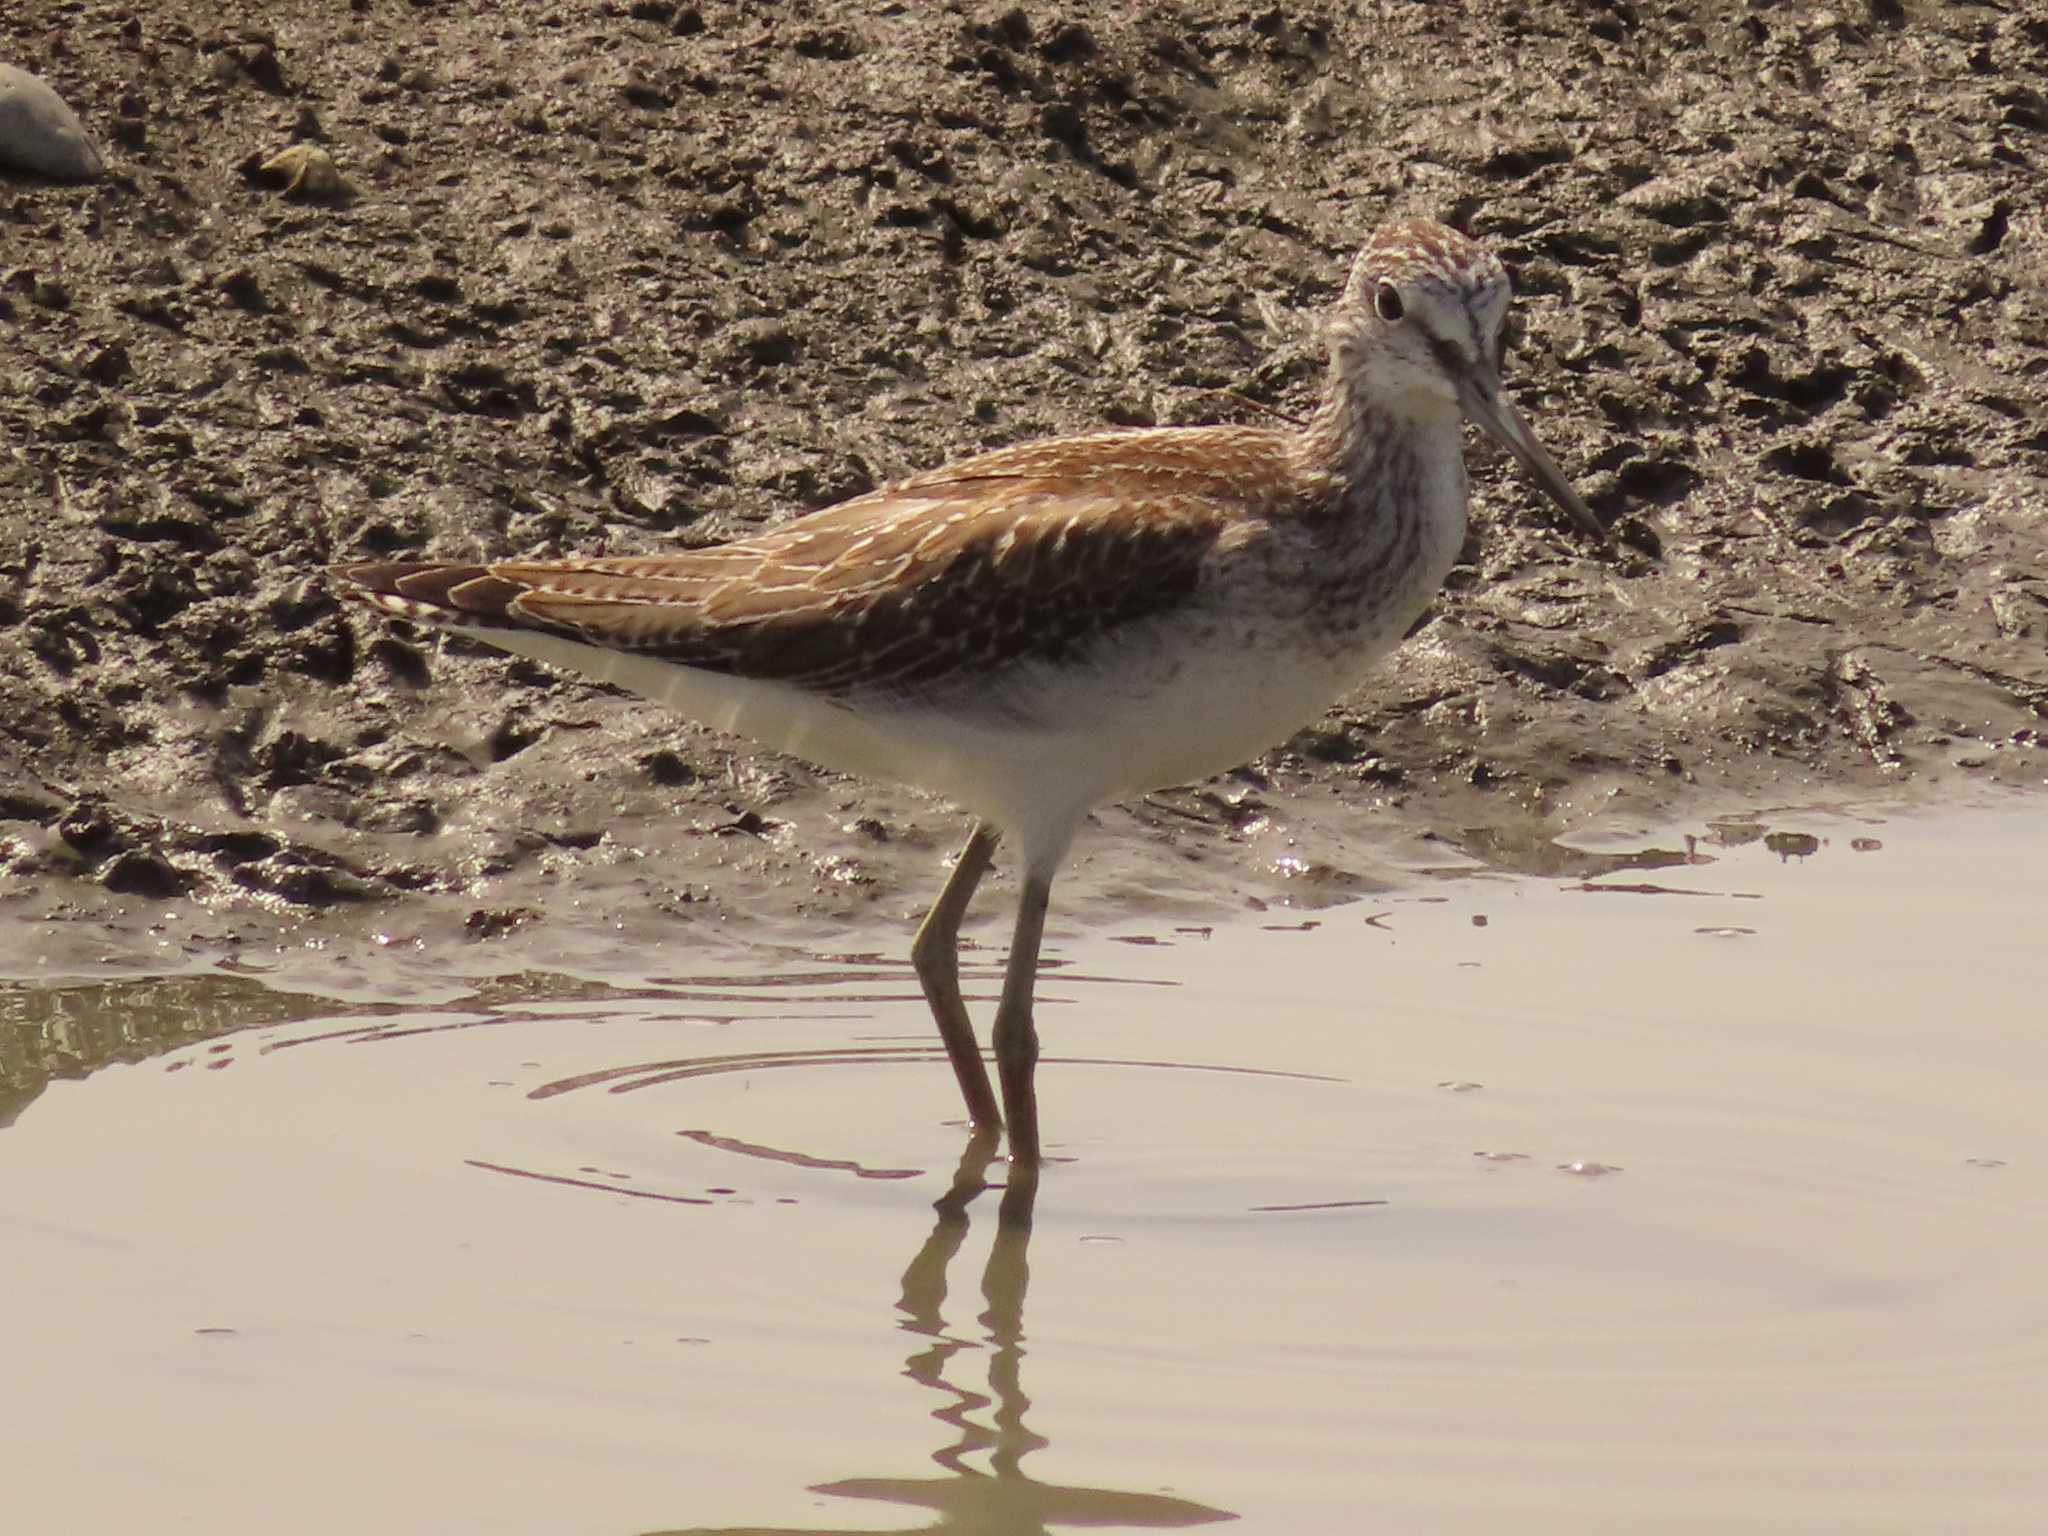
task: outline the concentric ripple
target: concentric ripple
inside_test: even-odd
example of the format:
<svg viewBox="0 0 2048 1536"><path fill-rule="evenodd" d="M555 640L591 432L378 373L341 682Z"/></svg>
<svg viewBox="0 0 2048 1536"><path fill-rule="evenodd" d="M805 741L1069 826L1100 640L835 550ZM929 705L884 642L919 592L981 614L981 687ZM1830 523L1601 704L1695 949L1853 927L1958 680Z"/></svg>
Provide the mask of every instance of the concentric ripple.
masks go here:
<svg viewBox="0 0 2048 1536"><path fill-rule="evenodd" d="M249 1530L338 1462L379 1469L293 1517L297 1531L443 1528L448 1507L495 1531L925 1529L1161 1528L1241 1518L1253 1529L1422 1533L2035 1532L2048 1499L2041 1405L2048 1397L2048 1137L2037 915L2048 903L2038 818L1874 823L1801 811L1564 850L1548 878L1432 877L1316 919L1110 935L1064 948L1043 983L1041 1095L1052 1162L1036 1195L1007 1185L998 1145L969 1135L921 999L902 964L851 957L604 987L513 985L462 1006L337 1019L226 992L227 1012L183 1010L152 1055L144 989L58 998L25 1107L0 1137L0 1208L12 1259L0 1344L15 1391L0 1398L19 1499L53 1529L112 1529L182 1508ZM62 1043L103 1037L140 1061L51 1082ZM977 958L967 984L985 1018L995 970ZM38 1028L25 993L9 1020Z"/></svg>

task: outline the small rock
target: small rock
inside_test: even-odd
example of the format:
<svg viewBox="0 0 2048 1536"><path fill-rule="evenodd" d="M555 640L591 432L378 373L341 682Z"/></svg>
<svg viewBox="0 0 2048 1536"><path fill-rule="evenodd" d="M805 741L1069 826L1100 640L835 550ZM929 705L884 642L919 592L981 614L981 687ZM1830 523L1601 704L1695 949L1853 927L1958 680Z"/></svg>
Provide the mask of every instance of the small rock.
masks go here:
<svg viewBox="0 0 2048 1536"><path fill-rule="evenodd" d="M1701 225L1718 225L1726 222L1730 212L1726 203L1711 184L1676 178L1665 178L1643 183L1622 194L1617 200L1620 206L1669 228L1686 229Z"/></svg>
<svg viewBox="0 0 2048 1536"><path fill-rule="evenodd" d="M258 862L278 854L285 847L279 838L267 833L248 831L232 831L203 836L197 840L196 848L227 867Z"/></svg>
<svg viewBox="0 0 2048 1536"><path fill-rule="evenodd" d="M99 857L127 849L129 842L117 820L104 805L92 800L82 800L67 811L58 822L57 831L65 843L87 857Z"/></svg>
<svg viewBox="0 0 2048 1536"><path fill-rule="evenodd" d="M469 914L464 925L466 936L473 941L484 941L501 937L539 919L542 913L531 907L512 907L501 909L476 909Z"/></svg>
<svg viewBox="0 0 2048 1536"><path fill-rule="evenodd" d="M780 366L793 362L799 354L800 345L794 331L782 320L764 316L738 321L729 327L722 338L723 349L729 357L743 358L760 367Z"/></svg>
<svg viewBox="0 0 2048 1536"><path fill-rule="evenodd" d="M94 348L79 359L79 372L85 377L98 383L110 385L121 381L133 372L128 349L120 342L111 342Z"/></svg>
<svg viewBox="0 0 2048 1536"><path fill-rule="evenodd" d="M118 855L101 874L101 883L110 891L156 901L167 900L186 894L194 883L193 877L175 867L160 854L152 850L133 849Z"/></svg>
<svg viewBox="0 0 2048 1536"><path fill-rule="evenodd" d="M1813 856L1821 849L1820 839L1810 834L1792 832L1776 832L1767 834L1763 840L1767 848L1778 855L1782 861Z"/></svg>
<svg viewBox="0 0 2048 1536"><path fill-rule="evenodd" d="M234 270L219 279L217 286L224 295L238 307L251 311L263 311L269 307L258 280L248 268L242 267Z"/></svg>
<svg viewBox="0 0 2048 1536"><path fill-rule="evenodd" d="M0 64L0 163L48 178L77 180L97 178L104 173L105 163L74 111L41 79L12 65Z"/></svg>
<svg viewBox="0 0 2048 1536"><path fill-rule="evenodd" d="M209 64L214 78L224 85L231 85L245 77L260 89L272 95L289 95L291 89L284 77L273 39L266 34L252 33L233 40L215 40L210 46L214 49Z"/></svg>
<svg viewBox="0 0 2048 1536"><path fill-rule="evenodd" d="M297 906L326 907L369 900L375 893L368 881L343 867L305 862L304 856L285 849L272 857L242 864L233 871L234 881L246 889L268 893Z"/></svg>
<svg viewBox="0 0 2048 1536"><path fill-rule="evenodd" d="M264 175L285 180L284 196L310 199L329 199L341 197L351 190L336 168L330 155L319 146L303 142L290 146L261 164L259 169Z"/></svg>

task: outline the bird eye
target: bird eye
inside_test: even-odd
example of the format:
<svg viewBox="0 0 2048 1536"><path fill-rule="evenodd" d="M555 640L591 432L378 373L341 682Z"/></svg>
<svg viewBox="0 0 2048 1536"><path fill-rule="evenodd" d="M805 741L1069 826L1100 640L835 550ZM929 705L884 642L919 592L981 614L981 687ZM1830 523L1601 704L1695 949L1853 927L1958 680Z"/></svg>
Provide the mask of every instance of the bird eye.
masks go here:
<svg viewBox="0 0 2048 1536"><path fill-rule="evenodd" d="M1375 310L1380 319L1391 324L1399 321L1405 316L1405 303L1398 289L1393 283L1383 281L1376 288L1374 300Z"/></svg>

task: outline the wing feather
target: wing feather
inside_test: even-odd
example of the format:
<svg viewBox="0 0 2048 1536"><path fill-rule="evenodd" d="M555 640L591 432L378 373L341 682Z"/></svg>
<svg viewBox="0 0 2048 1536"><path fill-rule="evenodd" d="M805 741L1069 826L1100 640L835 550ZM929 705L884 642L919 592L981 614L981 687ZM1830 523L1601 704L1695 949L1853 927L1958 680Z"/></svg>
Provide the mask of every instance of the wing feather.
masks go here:
<svg viewBox="0 0 2048 1536"><path fill-rule="evenodd" d="M876 688L918 691L1023 660L1065 661L1121 626L1187 602L1197 592L1205 562L1228 527L1290 493L1283 439L1276 432L1220 428L1098 434L1002 450L906 481L734 544L654 556L479 563L369 562L335 568L347 594L405 618L475 629L530 627L603 648L637 652L720 673L779 681L835 697Z"/></svg>

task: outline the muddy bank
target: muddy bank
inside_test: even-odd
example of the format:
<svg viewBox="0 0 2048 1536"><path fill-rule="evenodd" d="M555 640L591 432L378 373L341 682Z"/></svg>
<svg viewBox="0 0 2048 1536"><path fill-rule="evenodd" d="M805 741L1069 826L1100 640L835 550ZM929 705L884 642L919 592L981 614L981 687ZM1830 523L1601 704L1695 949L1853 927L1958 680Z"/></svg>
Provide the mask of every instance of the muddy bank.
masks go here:
<svg viewBox="0 0 2048 1536"><path fill-rule="evenodd" d="M1333 897L1368 886L1424 834L1523 866L1588 816L2048 779L2048 235L2039 194L2048 153L2048 26L2026 6L1712 7L1699 19L1536 3L1490 19L1427 6L1171 7L1116 21L1085 7L920 7L513 4L466 18L392 4L270 6L265 28L226 27L204 6L28 3L0 17L0 54L56 85L108 151L109 176L89 185L0 184L0 934L6 970L119 953L362 946L376 932L437 948L559 928L551 948L659 933L680 944L896 920L922 905L964 824L918 796L823 775L522 662L343 614L314 571L355 555L634 552L731 536L976 448L1083 427L1298 415L1321 369L1315 322L1365 231L1391 213L1443 216L1493 241L1518 275L1511 387L1578 485L1623 533L1604 554L1559 531L1500 457L1475 448L1475 532L1432 622L1340 712L1242 775L1100 814L1060 903L1078 921L1134 894L1203 905ZM300 175L263 166L294 145L321 151L333 177Z"/></svg>

